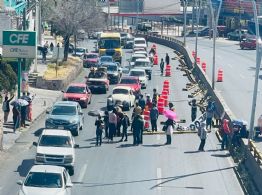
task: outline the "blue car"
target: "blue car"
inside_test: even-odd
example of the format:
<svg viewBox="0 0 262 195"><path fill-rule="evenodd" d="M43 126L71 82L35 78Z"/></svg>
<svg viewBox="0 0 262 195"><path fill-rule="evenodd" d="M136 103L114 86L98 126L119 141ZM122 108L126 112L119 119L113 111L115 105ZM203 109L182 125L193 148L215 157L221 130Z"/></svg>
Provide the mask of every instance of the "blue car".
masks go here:
<svg viewBox="0 0 262 195"><path fill-rule="evenodd" d="M78 102L70 101L59 101L54 104L52 108L46 112L48 115L45 122L45 128L50 129L63 129L71 131L72 135L77 136L79 135L79 130L83 129L84 117L81 107Z"/></svg>

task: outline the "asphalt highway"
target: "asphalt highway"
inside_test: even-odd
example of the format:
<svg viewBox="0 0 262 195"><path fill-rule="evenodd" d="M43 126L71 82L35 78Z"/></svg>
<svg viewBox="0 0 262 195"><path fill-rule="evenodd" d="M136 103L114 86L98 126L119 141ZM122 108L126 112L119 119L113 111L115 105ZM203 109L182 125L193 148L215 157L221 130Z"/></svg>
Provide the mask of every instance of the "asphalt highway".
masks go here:
<svg viewBox="0 0 262 195"><path fill-rule="evenodd" d="M168 146L164 145L165 141L165 135L144 135L144 141L142 145L136 146L132 145L133 140L130 135L127 142L118 142L119 138L115 138L115 143L108 143L105 139L101 147L95 147L95 118L87 115L88 111L99 109L105 109L106 103L106 99L114 86L112 85L107 95L93 95L92 102L84 111L85 119L85 125L79 136L75 138L76 143L80 145L80 149L76 149L76 165L75 175L71 178L74 184L71 194L78 195L90 194L97 195L133 195L137 194L150 195L169 195L173 194L186 195L222 195L241 195L243 193L233 170L234 165L231 160L228 153L224 151L220 151L220 146L213 130L208 136L207 143L205 148L206 152L198 152L197 149L200 141L196 134L175 134L172 138L172 145ZM32 146L32 142L37 140L44 125L45 116L29 130L31 131L26 132L18 139L16 144L0 160L0 195L11 195L16 194L19 188L15 181L24 178L33 164L36 148ZM179 118L187 120L186 126L189 122L190 116L190 109L188 105L187 92L182 91L188 81L182 76L182 72L176 70L177 62L173 60L172 65L172 77L166 77L160 76L159 66L154 66L152 79L149 83L147 89L143 90L143 94L148 93L152 94L153 87L161 92L164 79L170 80L170 95L169 100L175 104L175 108ZM157 45L157 51L162 58L166 52L170 53L171 58L173 52L169 48ZM77 81L83 81L84 75L88 74L85 69L77 79ZM130 53L125 52L125 59L130 58ZM165 120L164 116L160 116L159 122ZM91 44L90 41L82 44ZM124 58L123 63L127 63ZM158 130L161 131L160 125Z"/></svg>
<svg viewBox="0 0 262 195"><path fill-rule="evenodd" d="M222 68L224 75L223 82L216 82L215 85L216 90L221 93L227 104L237 119L238 118L250 122L252 100L253 94L254 83L256 62L256 50L241 50L238 41L232 41L222 38L218 38L216 42L216 67L215 80L217 80L217 73L219 68ZM207 75L210 81L212 81L212 78L213 40L211 39L200 37L198 41L198 56L200 57L201 63L206 61L207 67ZM261 114L262 106L262 98L261 83L262 75L260 72L259 80L257 100L256 106L256 110L255 125L258 118ZM192 51L195 50L195 38L187 38L187 46L191 52Z"/></svg>

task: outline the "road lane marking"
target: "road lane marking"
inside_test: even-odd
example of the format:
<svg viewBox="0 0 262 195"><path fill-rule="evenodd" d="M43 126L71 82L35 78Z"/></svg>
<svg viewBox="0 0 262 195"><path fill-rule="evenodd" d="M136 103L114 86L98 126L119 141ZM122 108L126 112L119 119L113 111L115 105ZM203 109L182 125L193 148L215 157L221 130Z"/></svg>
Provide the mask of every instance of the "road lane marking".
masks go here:
<svg viewBox="0 0 262 195"><path fill-rule="evenodd" d="M161 182L162 175L161 168L157 168L157 189L159 193L161 190L161 186L162 180Z"/></svg>
<svg viewBox="0 0 262 195"><path fill-rule="evenodd" d="M87 169L88 163L86 162L81 169L80 172L79 176L77 181L80 183L83 182L84 177Z"/></svg>

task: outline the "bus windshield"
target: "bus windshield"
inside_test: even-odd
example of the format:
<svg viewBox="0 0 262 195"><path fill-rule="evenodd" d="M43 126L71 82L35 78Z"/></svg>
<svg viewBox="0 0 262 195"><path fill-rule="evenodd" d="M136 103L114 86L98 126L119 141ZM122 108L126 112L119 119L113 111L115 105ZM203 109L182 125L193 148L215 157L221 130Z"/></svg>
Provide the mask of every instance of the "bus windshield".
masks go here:
<svg viewBox="0 0 262 195"><path fill-rule="evenodd" d="M105 39L101 38L99 42L99 48L102 49L114 49L119 48L121 47L120 40L121 39L109 39L111 38Z"/></svg>

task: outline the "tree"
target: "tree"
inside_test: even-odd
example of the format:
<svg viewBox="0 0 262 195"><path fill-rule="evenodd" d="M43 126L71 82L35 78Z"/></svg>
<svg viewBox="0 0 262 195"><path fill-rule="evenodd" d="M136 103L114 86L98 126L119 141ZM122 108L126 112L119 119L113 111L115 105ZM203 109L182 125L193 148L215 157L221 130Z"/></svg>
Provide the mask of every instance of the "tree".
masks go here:
<svg viewBox="0 0 262 195"><path fill-rule="evenodd" d="M84 30L87 32L93 29L104 26L105 22L105 18L104 18L101 10L96 4L96 0L55 0L51 1L43 1L43 5L42 9L43 17L46 21L52 23L54 30L57 34L62 36L64 40L64 60L66 61L68 56L69 42L71 35L77 35L79 30Z"/></svg>
<svg viewBox="0 0 262 195"><path fill-rule="evenodd" d="M13 70L11 66L11 65L8 64L4 62L0 59L0 92L5 91L11 91L15 89L16 87L17 82L17 78L16 74ZM3 113L4 112L0 111L0 151L3 150ZM1 101L0 101L2 104L2 94L0 94L1 98L0 96Z"/></svg>

